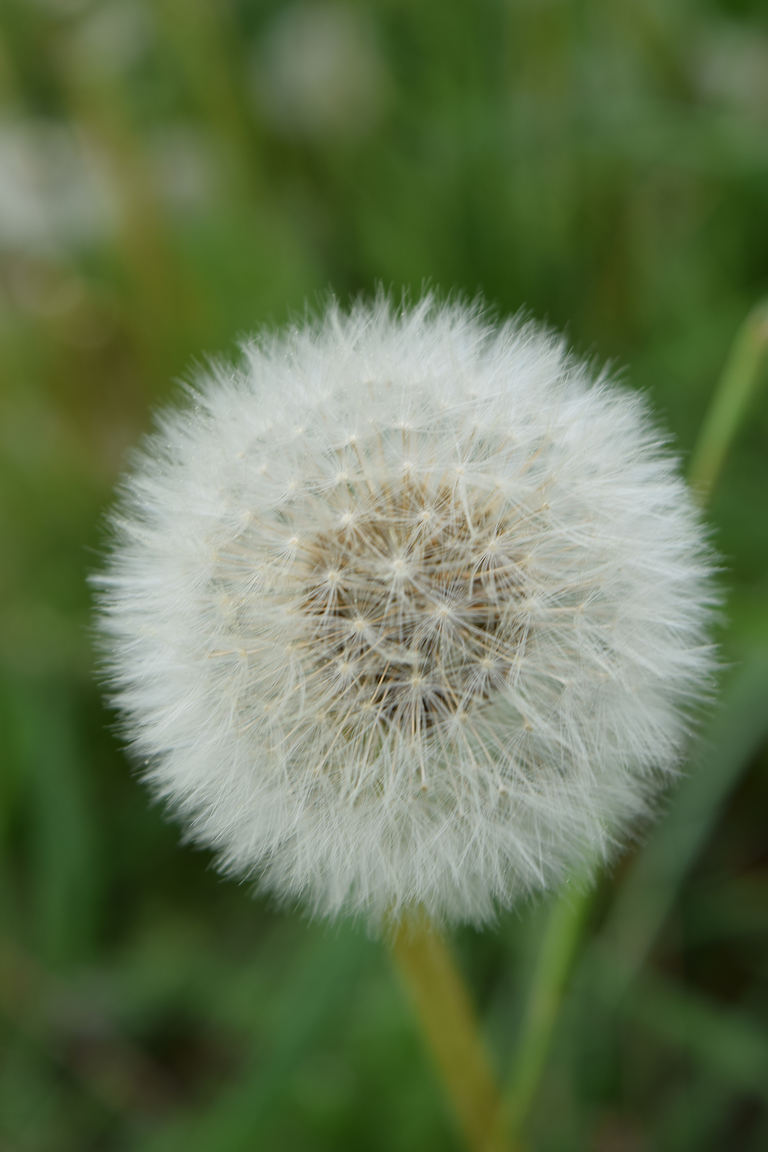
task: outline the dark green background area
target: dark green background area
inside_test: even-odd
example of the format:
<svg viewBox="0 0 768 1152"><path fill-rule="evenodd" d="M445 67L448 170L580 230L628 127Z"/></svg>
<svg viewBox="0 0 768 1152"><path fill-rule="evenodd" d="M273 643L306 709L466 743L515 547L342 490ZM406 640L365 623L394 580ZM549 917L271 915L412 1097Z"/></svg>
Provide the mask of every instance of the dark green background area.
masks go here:
<svg viewBox="0 0 768 1152"><path fill-rule="evenodd" d="M252 0L2 0L0 18L0 1152L196 1152L459 1149L453 1122L384 948L352 924L316 925L216 876L208 854L179 845L180 834L136 782L95 683L86 574L98 567L110 494L153 410L208 353L232 355L247 332L364 292L481 294L499 317L525 311L565 331L579 353L613 364L630 386L645 390L686 460L739 323L768 288L768 10L759 0L476 0L393 0L291 4ZM600 882L588 932L600 933L616 907L641 922L636 862L655 878L662 925L640 975L618 1005L603 995L586 945L527 1130L534 1152L758 1152L768 1146L768 402L764 388L739 434L711 506L714 541L724 557L723 698L690 778L716 783L669 798L669 823ZM502 915L496 930L454 936L499 1071L508 1065L548 907L543 902ZM60 155L74 157L87 219L75 228L66 200ZM333 62L313 90L306 80L322 50Z"/></svg>

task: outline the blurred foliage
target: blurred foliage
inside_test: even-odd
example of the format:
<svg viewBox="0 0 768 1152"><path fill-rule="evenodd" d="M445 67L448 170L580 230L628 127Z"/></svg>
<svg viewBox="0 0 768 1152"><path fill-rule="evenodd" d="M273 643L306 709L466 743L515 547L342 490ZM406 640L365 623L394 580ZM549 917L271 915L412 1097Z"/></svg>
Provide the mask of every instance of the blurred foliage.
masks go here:
<svg viewBox="0 0 768 1152"><path fill-rule="evenodd" d="M186 848L131 775L94 686L86 573L98 565L104 510L130 447L195 358L234 351L242 334L338 296L428 284L484 297L502 316L524 307L566 330L579 351L629 367L627 381L648 391L681 451L689 454L735 330L755 300L768 291L768 12L761 0L481 0L471 5L455 0L3 0L0 12L0 913L0 1150L7 1152L237 1152L254 1149L458 1149L448 1111L383 948L349 924L328 929L272 907L211 873L208 855ZM768 396L764 393L737 439L711 509L728 595L723 696L688 779L669 803L669 819L596 892L587 941L527 1130L536 1152L755 1152L768 1146ZM503 916L496 931L455 940L499 1067L507 1066L548 909L545 903Z"/></svg>

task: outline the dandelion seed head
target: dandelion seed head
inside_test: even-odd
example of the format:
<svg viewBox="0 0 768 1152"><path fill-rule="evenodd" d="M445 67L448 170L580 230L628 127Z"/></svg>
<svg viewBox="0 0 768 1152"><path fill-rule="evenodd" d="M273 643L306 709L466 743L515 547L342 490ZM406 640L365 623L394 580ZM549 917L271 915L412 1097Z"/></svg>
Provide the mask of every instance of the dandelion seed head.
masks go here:
<svg viewBox="0 0 768 1152"><path fill-rule="evenodd" d="M321 914L358 913L376 923L417 903L438 919L483 922L518 898L610 856L681 760L692 715L712 676L714 658L707 634L713 610L712 563L697 511L641 398L590 372L555 335L531 323L487 324L478 309L427 300L398 312L383 298L343 314L334 304L322 320L249 342L241 366L213 369L198 380L191 410L166 410L123 487L109 564L99 577L100 623L116 705L149 784L185 819L191 838L214 847L225 870L252 876L281 899L299 899Z"/></svg>

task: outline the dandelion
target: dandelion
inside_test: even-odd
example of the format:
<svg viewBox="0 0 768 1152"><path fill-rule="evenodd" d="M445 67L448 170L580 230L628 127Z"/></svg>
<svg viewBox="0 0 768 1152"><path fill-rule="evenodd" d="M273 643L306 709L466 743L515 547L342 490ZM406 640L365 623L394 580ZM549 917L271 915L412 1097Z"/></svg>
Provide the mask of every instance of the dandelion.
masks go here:
<svg viewBox="0 0 768 1152"><path fill-rule="evenodd" d="M281 899L299 899L320 914L359 913L376 923L418 904L437 920L484 922L525 893L545 889L611 855L679 764L695 708L714 668L707 632L712 612L711 561L699 515L643 399L569 354L561 338L531 322L489 323L478 308L425 300L398 311L381 298L345 314L333 303L324 318L246 343L240 366L215 365L200 375L183 408L163 411L123 486L108 567L96 580L101 596L100 626L116 703L148 783L185 821L191 839L214 847L225 871L253 877Z"/></svg>

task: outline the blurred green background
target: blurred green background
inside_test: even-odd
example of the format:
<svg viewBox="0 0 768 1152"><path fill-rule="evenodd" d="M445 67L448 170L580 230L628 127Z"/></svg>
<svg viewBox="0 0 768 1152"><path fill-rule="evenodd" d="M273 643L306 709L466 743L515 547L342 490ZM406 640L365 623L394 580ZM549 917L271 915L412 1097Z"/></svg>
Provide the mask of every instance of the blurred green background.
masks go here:
<svg viewBox="0 0 768 1152"><path fill-rule="evenodd" d="M685 459L690 452L736 328L768 288L768 10L763 0L299 0L1 0L0 30L0 1152L246 1152L261 1149L459 1150L460 1140L385 950L352 925L315 925L215 876L208 854L188 848L131 774L94 681L86 575L99 565L104 513L130 448L195 359L235 350L242 335L338 296L427 285L484 296L502 317L523 307L566 331L579 352L616 363L633 386L647 390ZM600 883L588 933L526 1132L534 1152L735 1152L768 1149L768 393L765 388L737 439L710 509L727 592L722 696L687 782L670 798L668 820ZM508 1065L548 907L543 902L502 916L496 931L458 933L454 942L500 1071Z"/></svg>

